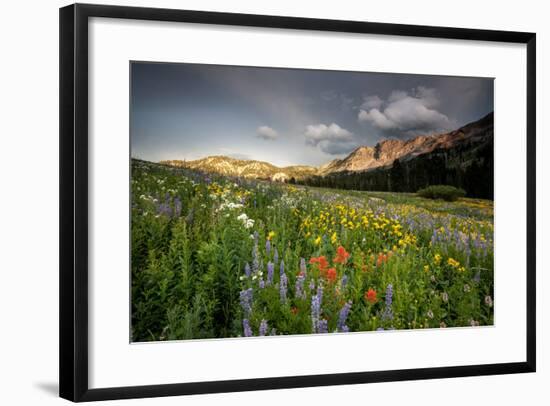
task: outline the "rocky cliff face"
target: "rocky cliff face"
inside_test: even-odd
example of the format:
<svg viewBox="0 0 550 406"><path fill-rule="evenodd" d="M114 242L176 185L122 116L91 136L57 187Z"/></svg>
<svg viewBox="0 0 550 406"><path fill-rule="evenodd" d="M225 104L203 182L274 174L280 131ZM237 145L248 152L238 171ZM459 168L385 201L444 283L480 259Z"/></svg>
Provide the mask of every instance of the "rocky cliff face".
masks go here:
<svg viewBox="0 0 550 406"><path fill-rule="evenodd" d="M366 146L359 147L344 159L330 162L326 168L322 167L319 174L324 175L344 171L366 171L378 168L385 168L390 167L396 159L407 161L439 149L450 149L462 144L471 144L480 142L492 135L493 123L493 113L490 114L478 121L467 125L457 130L447 133L427 136L423 135L407 140L389 139L381 141L372 147Z"/></svg>

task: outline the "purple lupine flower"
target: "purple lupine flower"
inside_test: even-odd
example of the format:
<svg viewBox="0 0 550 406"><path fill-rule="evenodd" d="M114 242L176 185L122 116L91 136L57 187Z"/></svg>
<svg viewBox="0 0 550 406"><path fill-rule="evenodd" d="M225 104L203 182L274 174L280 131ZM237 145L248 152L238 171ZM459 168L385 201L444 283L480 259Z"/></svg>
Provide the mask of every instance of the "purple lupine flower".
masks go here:
<svg viewBox="0 0 550 406"><path fill-rule="evenodd" d="M281 277L285 272L285 269L284 260L281 260L280 267L280 273Z"/></svg>
<svg viewBox="0 0 550 406"><path fill-rule="evenodd" d="M477 271L473 279L473 280L475 283L479 283L480 281L481 276L480 274L480 270L477 270Z"/></svg>
<svg viewBox="0 0 550 406"><path fill-rule="evenodd" d="M259 336L264 336L267 334L268 326L267 321L264 319L262 319L259 328Z"/></svg>
<svg viewBox="0 0 550 406"><path fill-rule="evenodd" d="M280 277L280 299L282 303L285 303L286 301L287 295L287 291L288 279L285 273L282 273Z"/></svg>
<svg viewBox="0 0 550 406"><path fill-rule="evenodd" d="M315 288L315 283L313 279L312 279L309 284L309 288L312 292Z"/></svg>
<svg viewBox="0 0 550 406"><path fill-rule="evenodd" d="M252 330L250 326L249 321L248 319L243 319L243 331L244 337L251 337L252 335Z"/></svg>
<svg viewBox="0 0 550 406"><path fill-rule="evenodd" d="M343 275L342 280L341 278L341 283L342 289L346 289L345 288L347 285L348 281L348 277L347 275Z"/></svg>
<svg viewBox="0 0 550 406"><path fill-rule="evenodd" d="M337 326L338 331L343 332L348 332L349 330L348 326L346 325L346 321L350 311L352 303L353 302L349 301L344 304L344 305L340 311Z"/></svg>
<svg viewBox="0 0 550 406"><path fill-rule="evenodd" d="M270 285L273 283L274 269L274 265L272 262L268 262L267 267L267 284Z"/></svg>
<svg viewBox="0 0 550 406"><path fill-rule="evenodd" d="M249 264L248 261L245 265L244 270L246 276L249 277L251 276L251 269Z"/></svg>
<svg viewBox="0 0 550 406"><path fill-rule="evenodd" d="M434 228L431 239L431 244L434 245L435 245L438 240L438 235L436 230Z"/></svg>
<svg viewBox="0 0 550 406"><path fill-rule="evenodd" d="M301 272L296 279L295 291L295 295L296 297L301 299L305 299L304 285L305 279L305 275Z"/></svg>
<svg viewBox="0 0 550 406"><path fill-rule="evenodd" d="M319 299L320 304L322 304L323 294L323 287L320 281L319 284L317 288L317 295Z"/></svg>
<svg viewBox="0 0 550 406"><path fill-rule="evenodd" d="M321 310L321 303L318 295L313 295L311 299L311 313L312 327L312 331L313 333L317 333L319 329L319 325Z"/></svg>
<svg viewBox="0 0 550 406"><path fill-rule="evenodd" d="M239 300L240 298L240 304L242 308L245 315L249 315L251 313L252 307L253 292L252 288L241 290Z"/></svg>
<svg viewBox="0 0 550 406"><path fill-rule="evenodd" d="M172 217L172 209L169 203L161 203L157 205L157 213L168 217Z"/></svg>
<svg viewBox="0 0 550 406"><path fill-rule="evenodd" d="M481 240L479 234L477 234L475 239L474 242L474 247L478 250L479 250L483 247L482 246Z"/></svg>
<svg viewBox="0 0 550 406"><path fill-rule="evenodd" d="M387 286L386 293L385 302L386 306L387 306L391 307L392 303L393 293L393 288L392 284L388 284Z"/></svg>
<svg viewBox="0 0 550 406"><path fill-rule="evenodd" d="M319 321L318 326L318 333L328 333L328 321L324 319L323 319Z"/></svg>
<svg viewBox="0 0 550 406"><path fill-rule="evenodd" d="M263 280L263 276L259 281L259 287L260 289L264 289L265 287L265 281Z"/></svg>
<svg viewBox="0 0 550 406"><path fill-rule="evenodd" d="M267 239L266 242L265 247L267 256L269 256L271 248L271 243L269 239Z"/></svg>
<svg viewBox="0 0 550 406"><path fill-rule="evenodd" d="M384 311L382 315L382 319L388 320L392 320L393 318L392 304L393 294L393 288L392 284L388 284L387 287L386 292L385 303L385 307Z"/></svg>
<svg viewBox="0 0 550 406"><path fill-rule="evenodd" d="M301 272L305 275L306 275L307 269L306 262L304 258L301 258L300 261L300 272Z"/></svg>

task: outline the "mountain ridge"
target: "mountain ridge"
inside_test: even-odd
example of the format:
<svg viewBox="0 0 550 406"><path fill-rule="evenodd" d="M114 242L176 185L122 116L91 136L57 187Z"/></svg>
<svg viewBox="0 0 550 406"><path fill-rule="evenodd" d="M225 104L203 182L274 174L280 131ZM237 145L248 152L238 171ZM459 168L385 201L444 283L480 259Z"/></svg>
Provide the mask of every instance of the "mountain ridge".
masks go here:
<svg viewBox="0 0 550 406"><path fill-rule="evenodd" d="M195 160L188 161L182 160L170 160L160 161L161 164L218 173L223 175L273 180L278 181L302 180L310 177L319 176L323 177L340 173L358 173L367 172L378 169L390 169L395 161L406 162L413 160L421 156L426 156L436 151L453 149L457 147L473 148L478 144L484 144L488 136L492 138L494 113L492 112L476 121L472 122L450 132L430 135L419 135L408 140L392 139L385 139L378 142L373 146L359 146L343 159L335 159L317 167L305 165L295 165L280 167L264 161L239 159L220 155L209 156Z"/></svg>

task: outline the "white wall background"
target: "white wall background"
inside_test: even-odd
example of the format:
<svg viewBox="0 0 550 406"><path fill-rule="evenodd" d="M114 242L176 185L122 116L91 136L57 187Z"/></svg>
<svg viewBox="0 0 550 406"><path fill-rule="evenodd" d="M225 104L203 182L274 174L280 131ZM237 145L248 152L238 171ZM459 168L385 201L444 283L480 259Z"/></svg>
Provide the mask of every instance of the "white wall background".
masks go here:
<svg viewBox="0 0 550 406"><path fill-rule="evenodd" d="M57 0L27 0L2 4L0 46L2 58L0 65L0 343L0 404L10 405L27 404L54 405L66 402L57 398L58 262L58 8L67 3ZM549 288L544 271L550 263L544 230L550 228L550 221L543 208L550 198L550 185L546 181L550 166L544 158L550 151L550 144L545 137L550 121L543 113L549 108L550 82L546 76L550 54L550 34L544 2L532 0L517 2L464 0L447 4L430 0L375 2L341 0L334 2L280 0L260 3L252 0L179 0L101 1L101 3L325 18L527 31L536 31L538 38L538 140L537 144L538 166L538 373L532 374L300 389L131 401L137 405L173 405L185 402L189 405L254 404L274 405L307 402L321 405L348 402L359 404L404 404L412 405L517 404L546 404L550 399L550 355L545 342L550 324L547 316L550 302L544 295Z"/></svg>

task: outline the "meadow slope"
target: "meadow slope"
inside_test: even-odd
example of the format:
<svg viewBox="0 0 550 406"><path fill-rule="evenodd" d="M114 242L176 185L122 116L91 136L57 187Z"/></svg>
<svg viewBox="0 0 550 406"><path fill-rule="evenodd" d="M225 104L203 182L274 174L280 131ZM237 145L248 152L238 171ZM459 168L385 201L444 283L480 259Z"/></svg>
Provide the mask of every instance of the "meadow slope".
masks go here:
<svg viewBox="0 0 550 406"><path fill-rule="evenodd" d="M341 332L400 329L461 327L493 324L493 202L488 200L462 199L453 203L423 199L412 194L365 192L315 188L227 177L132 160L131 270L132 274L132 339L137 341Z"/></svg>

